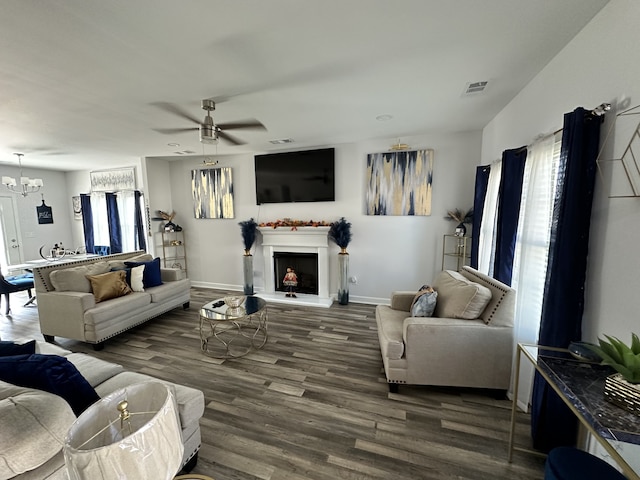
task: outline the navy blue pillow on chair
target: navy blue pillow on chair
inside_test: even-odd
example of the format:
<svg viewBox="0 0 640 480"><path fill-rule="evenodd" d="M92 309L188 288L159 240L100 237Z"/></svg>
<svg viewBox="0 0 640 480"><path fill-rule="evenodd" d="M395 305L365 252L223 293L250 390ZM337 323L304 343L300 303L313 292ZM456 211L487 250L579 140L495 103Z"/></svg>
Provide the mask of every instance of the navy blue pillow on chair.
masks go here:
<svg viewBox="0 0 640 480"><path fill-rule="evenodd" d="M0 380L19 386L41 390L60 396L70 405L77 417L87 408L100 398L93 388L68 359L57 355L25 354L4 357L0 357Z"/></svg>
<svg viewBox="0 0 640 480"><path fill-rule="evenodd" d="M20 355L29 354L34 354L35 352L36 340L32 340L26 343L20 344L9 341L0 341L0 357Z"/></svg>
<svg viewBox="0 0 640 480"><path fill-rule="evenodd" d="M151 261L145 262L135 262L125 261L125 266L130 267L136 267L141 265L145 266L143 274L143 284L145 289L151 287L162 285L160 265L160 259L161 258L157 257Z"/></svg>

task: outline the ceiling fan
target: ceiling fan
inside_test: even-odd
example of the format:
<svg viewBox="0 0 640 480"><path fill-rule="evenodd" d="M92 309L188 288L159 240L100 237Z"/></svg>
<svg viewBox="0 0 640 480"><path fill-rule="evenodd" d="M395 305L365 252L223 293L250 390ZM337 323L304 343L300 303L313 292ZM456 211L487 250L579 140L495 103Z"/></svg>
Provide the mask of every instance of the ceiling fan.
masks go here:
<svg viewBox="0 0 640 480"><path fill-rule="evenodd" d="M199 130L200 134L200 142L210 144L217 144L220 138L234 145L241 145L247 143L225 132L228 130L257 128L266 130L263 124L257 120L251 119L237 122L218 124L214 123L211 113L215 108L215 103L213 99L204 99L202 102L202 109L206 111L206 115L202 121L194 117L177 106L173 104L164 102L157 102L153 104L164 110L177 115L198 125L197 127L176 128L166 129L153 129L164 134L174 134L188 131Z"/></svg>

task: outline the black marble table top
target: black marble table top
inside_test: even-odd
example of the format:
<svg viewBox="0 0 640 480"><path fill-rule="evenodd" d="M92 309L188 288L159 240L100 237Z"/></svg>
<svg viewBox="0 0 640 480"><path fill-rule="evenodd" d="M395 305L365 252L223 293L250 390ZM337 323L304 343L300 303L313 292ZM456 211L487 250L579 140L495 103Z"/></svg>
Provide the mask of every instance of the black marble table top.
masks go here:
<svg viewBox="0 0 640 480"><path fill-rule="evenodd" d="M541 346L538 356L538 368L549 376L590 425L604 438L635 444L640 444L640 416L624 409L606 400L604 396L604 385L606 377L615 372L611 367L594 363L579 361L567 354L560 354L560 356L548 356L544 354Z"/></svg>

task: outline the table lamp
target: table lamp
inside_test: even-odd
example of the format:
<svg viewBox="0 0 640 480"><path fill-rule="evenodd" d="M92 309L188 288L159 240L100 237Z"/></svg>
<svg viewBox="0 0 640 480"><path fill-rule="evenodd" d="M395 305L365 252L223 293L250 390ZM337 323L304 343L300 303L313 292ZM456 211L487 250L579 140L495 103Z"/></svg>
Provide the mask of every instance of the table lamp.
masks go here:
<svg viewBox="0 0 640 480"><path fill-rule="evenodd" d="M132 385L116 391L95 403L79 416L68 432L63 449L65 462L70 480L173 479L181 466L184 449L174 396L167 385L157 382L146 382Z"/></svg>

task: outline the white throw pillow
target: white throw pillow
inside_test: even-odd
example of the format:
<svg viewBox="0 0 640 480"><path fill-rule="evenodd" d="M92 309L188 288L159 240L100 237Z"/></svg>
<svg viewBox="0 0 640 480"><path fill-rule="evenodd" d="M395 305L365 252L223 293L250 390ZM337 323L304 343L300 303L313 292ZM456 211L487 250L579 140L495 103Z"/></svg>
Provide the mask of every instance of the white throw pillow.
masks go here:
<svg viewBox="0 0 640 480"><path fill-rule="evenodd" d="M131 268L131 274L130 278L131 288L134 292L144 292L143 281L143 276L145 265L141 265L136 267Z"/></svg>

